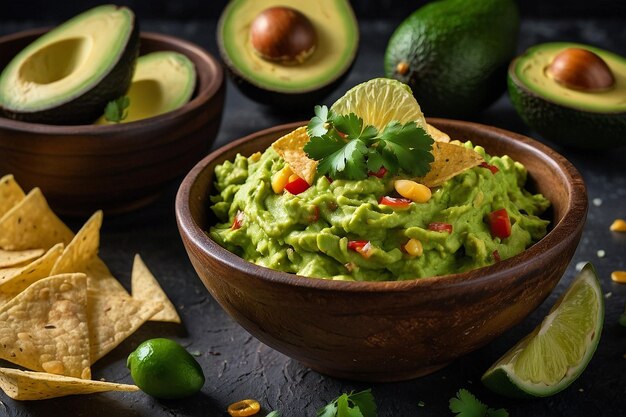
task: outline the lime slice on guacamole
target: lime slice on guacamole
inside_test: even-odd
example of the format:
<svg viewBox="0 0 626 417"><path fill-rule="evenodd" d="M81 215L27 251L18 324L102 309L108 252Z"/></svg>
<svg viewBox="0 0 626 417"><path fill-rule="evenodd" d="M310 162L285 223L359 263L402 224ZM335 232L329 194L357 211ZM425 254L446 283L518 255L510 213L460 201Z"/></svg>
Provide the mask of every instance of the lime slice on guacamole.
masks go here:
<svg viewBox="0 0 626 417"><path fill-rule="evenodd" d="M566 388L581 374L591 359L600 339L604 317L604 300L597 274L591 264L587 264L542 322L534 331L519 342L485 372L482 378L483 383L494 392L511 397L548 397Z"/></svg>
<svg viewBox="0 0 626 417"><path fill-rule="evenodd" d="M344 96L340 98L332 105L331 110L339 114L344 114L354 113L363 119L364 125L372 125L381 131L391 121L395 120L403 124L414 120L419 126L426 127L426 121L419 105L413 95L411 90L407 85L396 80L384 78L376 78L358 85L349 90Z"/></svg>

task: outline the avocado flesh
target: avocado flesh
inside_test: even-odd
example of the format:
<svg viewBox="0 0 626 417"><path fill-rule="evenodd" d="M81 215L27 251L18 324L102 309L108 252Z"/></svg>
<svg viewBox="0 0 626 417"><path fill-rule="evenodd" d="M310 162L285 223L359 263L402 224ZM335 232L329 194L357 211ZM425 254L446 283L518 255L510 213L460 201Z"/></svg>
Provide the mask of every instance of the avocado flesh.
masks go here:
<svg viewBox="0 0 626 417"><path fill-rule="evenodd" d="M604 149L626 145L626 58L595 47L573 43L554 42L537 45L528 49L524 54L514 60L509 67L508 85L510 98L516 110L525 123L545 138L565 146L583 149ZM568 47L587 49L595 53L605 61L614 75L615 83L610 89L597 91L581 91L568 88L557 83L546 71L555 56Z"/></svg>
<svg viewBox="0 0 626 417"><path fill-rule="evenodd" d="M196 71L193 62L184 55L171 51L160 51L141 56L137 59L135 72L127 94L129 98L129 104L127 116L121 122L130 122L160 115L175 110L189 101L193 94L196 83ZM103 116L98 119L97 124L111 124Z"/></svg>
<svg viewBox="0 0 626 417"><path fill-rule="evenodd" d="M312 55L299 64L283 64L263 59L256 52L252 46L249 37L249 30L251 23L259 13L268 8L287 4L278 0L232 0L225 8L220 19L217 36L220 53L236 84L245 94L258 101L279 105L288 106L294 103L310 104L310 93L315 93L336 82L349 71L357 53L359 36L357 22L349 2L345 0L293 0L288 2L288 6L302 12L312 23L316 31L318 39L317 45Z"/></svg>
<svg viewBox="0 0 626 417"><path fill-rule="evenodd" d="M56 124L84 124L93 122L102 112L107 102L125 93L131 81L139 46L139 30L133 14L128 8L106 5L91 9L69 20L37 39L17 54L5 68L0 76L0 105L6 117L30 122Z"/></svg>
<svg viewBox="0 0 626 417"><path fill-rule="evenodd" d="M506 89L506 70L509 62L515 55L520 22L518 8L513 0L443 0L430 3L418 9L399 25L389 41L385 55L385 76L404 82L410 86L418 102L429 116L460 118L471 116L483 110L495 101Z"/></svg>

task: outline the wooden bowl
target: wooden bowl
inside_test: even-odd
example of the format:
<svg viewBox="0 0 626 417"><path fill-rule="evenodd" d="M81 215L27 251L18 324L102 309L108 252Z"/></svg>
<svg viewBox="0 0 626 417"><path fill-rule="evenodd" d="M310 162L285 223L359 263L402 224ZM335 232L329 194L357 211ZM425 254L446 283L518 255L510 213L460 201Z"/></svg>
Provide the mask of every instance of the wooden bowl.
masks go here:
<svg viewBox="0 0 626 417"><path fill-rule="evenodd" d="M431 118L431 123L454 138L461 138L482 146L492 155L509 155L526 166L529 172L529 188L542 193L552 202L552 228L544 238L517 256L491 266L459 274L396 282L349 282L306 278L257 266L242 259L218 245L204 233L215 221L210 212L209 196L214 194L214 167L226 160L233 160L237 153L248 155L267 148L274 140L304 123L284 125L259 132L233 142L215 151L198 163L183 180L176 197L176 213L179 230L190 259L199 276L211 294L238 323L262 342L320 372L342 378L371 381L388 381L408 379L433 372L459 357L484 345L520 321L542 303L560 279L572 257L580 239L587 212L587 195L582 177L567 160L546 146L524 136L480 124Z"/></svg>
<svg viewBox="0 0 626 417"><path fill-rule="evenodd" d="M88 214L97 209L103 209L108 213L126 211L140 207L154 200L167 184L186 173L199 159L208 153L218 131L222 115L225 91L223 70L218 61L203 49L187 41L158 33L141 33L141 54L162 50L172 50L184 54L194 62L198 76L196 89L192 100L177 110L151 118L117 125L93 125L65 126L28 123L0 117L0 176L11 172L23 188L40 187L54 210L65 214ZM37 29L0 37L0 68L4 67L20 50L47 30Z"/></svg>

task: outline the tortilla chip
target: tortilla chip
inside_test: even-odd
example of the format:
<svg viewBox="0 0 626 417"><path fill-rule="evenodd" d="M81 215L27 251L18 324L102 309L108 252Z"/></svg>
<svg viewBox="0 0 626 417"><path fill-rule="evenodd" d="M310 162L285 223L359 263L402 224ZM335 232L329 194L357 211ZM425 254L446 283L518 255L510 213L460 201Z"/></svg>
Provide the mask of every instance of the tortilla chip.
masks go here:
<svg viewBox="0 0 626 417"><path fill-rule="evenodd" d="M91 217L76 234L70 243L66 246L64 251L55 264L51 274L56 274L74 272L85 272L88 262L97 256L99 248L100 234L99 233L103 218L102 211L96 211Z"/></svg>
<svg viewBox="0 0 626 417"><path fill-rule="evenodd" d="M91 290L117 296L125 296L130 297L130 295L117 279L112 274L107 266L98 256L90 260L85 267L84 273L87 275L88 281L88 288Z"/></svg>
<svg viewBox="0 0 626 417"><path fill-rule="evenodd" d="M143 324L164 307L161 303L137 300L129 296L121 296L88 290L88 315L90 335L89 344L91 363L95 362L117 346Z"/></svg>
<svg viewBox="0 0 626 417"><path fill-rule="evenodd" d="M63 244L57 244L50 249L46 254L27 265L23 267L9 270L5 269L0 271L0 305L4 304L35 282L51 275L51 271L56 261L63 251Z"/></svg>
<svg viewBox="0 0 626 417"><path fill-rule="evenodd" d="M58 243L68 244L74 235L70 229L52 212L39 188L33 188L25 198L5 214L0 220L0 248L6 250L20 250L41 248L47 250Z"/></svg>
<svg viewBox="0 0 626 417"><path fill-rule="evenodd" d="M26 371L8 368L0 368L0 388L11 398L15 400L39 400L79 394L88 394L101 392L116 391L134 392L139 390L138 386L117 383L98 381L75 378L47 373Z"/></svg>
<svg viewBox="0 0 626 417"><path fill-rule="evenodd" d="M163 309L150 318L150 321L155 321L181 323L181 320L174 306L165 293L154 276L147 267L141 258L140 255L136 254L134 260L131 278L132 286L132 297L139 300L148 301L157 301L163 303Z"/></svg>
<svg viewBox="0 0 626 417"><path fill-rule="evenodd" d="M86 379L91 378L89 348L89 333L87 315L87 302L86 279L85 274L63 274L42 279L34 283L0 308L0 358L4 359L29 369Z"/></svg>
<svg viewBox="0 0 626 417"><path fill-rule="evenodd" d="M42 249L32 249L16 251L5 251L0 249L0 269L3 268L19 266L23 266L33 260L38 258L46 252Z"/></svg>
<svg viewBox="0 0 626 417"><path fill-rule="evenodd" d="M449 135L444 132L441 131L435 127L427 123L426 126L427 133L433 138L435 142L442 142L446 143L450 142L451 139L450 139Z"/></svg>
<svg viewBox="0 0 626 417"><path fill-rule="evenodd" d="M483 160L482 156L473 150L459 145L442 142L434 142L432 152L435 160L431 163L431 170L423 177L415 180L429 187L439 186L447 180L472 167L479 165Z"/></svg>
<svg viewBox="0 0 626 417"><path fill-rule="evenodd" d="M21 201L24 199L25 195L22 189L14 179L13 175L9 174L0 178L0 218Z"/></svg>
<svg viewBox="0 0 626 417"><path fill-rule="evenodd" d="M306 130L306 126L302 126L275 141L272 145L273 149L284 159L294 173L306 181L311 185L315 177L317 165L317 161L310 159L303 150L305 144L310 140Z"/></svg>

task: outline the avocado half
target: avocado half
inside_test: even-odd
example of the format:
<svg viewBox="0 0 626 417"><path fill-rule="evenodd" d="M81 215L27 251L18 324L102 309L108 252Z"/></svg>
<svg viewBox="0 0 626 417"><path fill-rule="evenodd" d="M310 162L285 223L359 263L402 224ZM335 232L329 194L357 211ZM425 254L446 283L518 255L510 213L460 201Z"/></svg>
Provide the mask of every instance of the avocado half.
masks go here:
<svg viewBox="0 0 626 417"><path fill-rule="evenodd" d="M282 108L302 107L315 105L336 88L348 73L355 59L358 50L359 34L358 25L349 1L345 0L293 0L286 2L275 0L231 0L224 9L218 23L217 37L220 54L235 84L243 94L258 102ZM252 45L250 31L253 22L258 15L267 9L287 5L305 15L311 23L317 36L317 41L314 51L305 59L300 62L283 63L270 60L261 56Z"/></svg>
<svg viewBox="0 0 626 417"><path fill-rule="evenodd" d="M626 146L626 58L598 48L582 44L562 42L553 42L536 45L530 48L522 55L511 61L508 72L508 87L510 98L516 110L525 123L545 138L565 146L583 149L603 149L622 146ZM614 83L611 87L599 90L581 90L568 87L556 81L548 69L557 55L567 48L580 48L593 52L607 64L614 77Z"/></svg>
<svg viewBox="0 0 626 417"><path fill-rule="evenodd" d="M4 115L10 118L29 122L53 124L90 124L101 115L107 102L124 94L130 85L139 48L139 29L134 14L129 8L112 5L104 5L89 10L69 20L40 37L17 54L0 74L0 106Z"/></svg>
<svg viewBox="0 0 626 417"><path fill-rule="evenodd" d="M139 57L136 62L136 67L131 84L126 94L129 99L128 114L120 123L131 122L157 116L174 110L186 104L193 95L196 83L196 70L193 62L183 54L172 51L157 51ZM97 120L96 124L112 124L102 116Z"/></svg>

